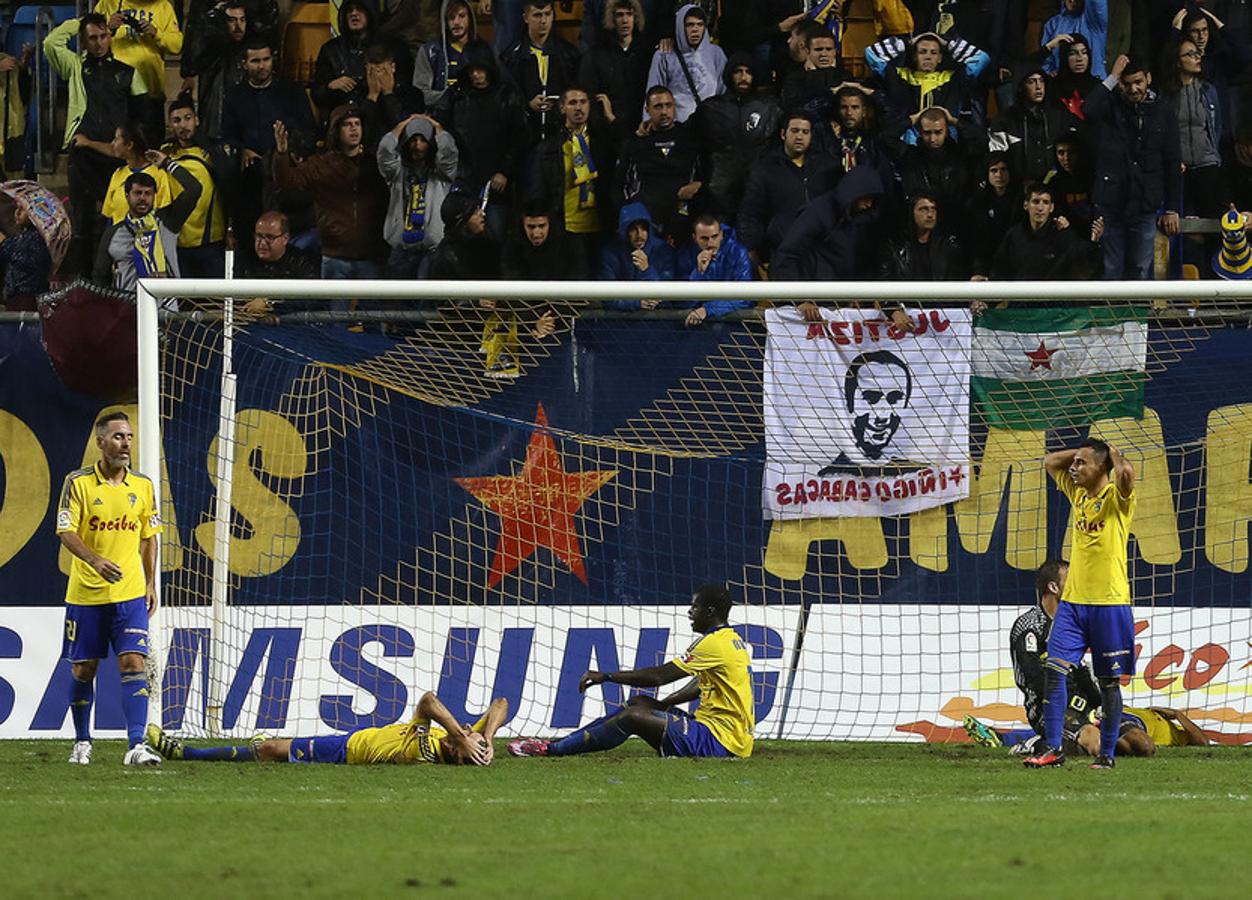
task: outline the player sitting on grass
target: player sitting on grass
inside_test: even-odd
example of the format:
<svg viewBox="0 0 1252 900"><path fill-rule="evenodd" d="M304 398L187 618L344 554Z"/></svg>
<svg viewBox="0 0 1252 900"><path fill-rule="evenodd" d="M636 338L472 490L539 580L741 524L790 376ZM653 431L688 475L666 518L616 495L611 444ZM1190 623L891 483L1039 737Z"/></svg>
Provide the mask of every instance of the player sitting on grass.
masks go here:
<svg viewBox="0 0 1252 900"><path fill-rule="evenodd" d="M412 764L431 763L489 765L494 757L492 738L507 718L508 704L502 697L493 700L484 716L472 726L461 725L433 692L426 692L419 701L413 718L407 723L361 728L345 734L318 737L256 739L245 745L201 748L187 746L166 734L155 723L148 726L146 740L164 759L205 761L323 763L358 765L383 763Z"/></svg>
<svg viewBox="0 0 1252 900"><path fill-rule="evenodd" d="M507 745L513 756L563 756L614 749L636 734L665 757L749 757L753 747L754 710L748 651L741 637L726 623L733 600L723 584L710 584L700 587L694 595L687 615L694 630L702 634L686 653L663 665L637 670L606 673L588 670L579 681L579 691L607 682L636 687L658 687L695 674L693 682L660 701L647 697L636 697L627 706L556 741L534 739L514 740ZM697 699L701 702L694 716L674 707Z"/></svg>
<svg viewBox="0 0 1252 900"><path fill-rule="evenodd" d="M1119 755L1146 757L1154 756L1158 746L1207 746L1209 741L1203 730L1184 714L1175 710L1160 707L1142 708L1125 707L1122 712L1116 749ZM1078 732L1077 741L1079 747L1089 755L1098 755L1100 746L1100 727L1096 724L1087 724Z"/></svg>
<svg viewBox="0 0 1252 900"><path fill-rule="evenodd" d="M1032 754L1044 732L1043 716L1046 693L1045 669L1048 639L1068 575L1069 565L1065 560L1047 560L1035 572L1037 605L1017 618L1010 630L1009 643L1015 683L1022 693L1025 712L1030 729L994 729L972 716L965 716L963 722L966 732L975 743L991 747L1008 746L1014 754ZM1089 721L1091 712L1100 705L1101 695L1089 668L1084 664L1077 664L1069 672L1069 701L1063 728L1063 742L1071 747L1078 729Z"/></svg>

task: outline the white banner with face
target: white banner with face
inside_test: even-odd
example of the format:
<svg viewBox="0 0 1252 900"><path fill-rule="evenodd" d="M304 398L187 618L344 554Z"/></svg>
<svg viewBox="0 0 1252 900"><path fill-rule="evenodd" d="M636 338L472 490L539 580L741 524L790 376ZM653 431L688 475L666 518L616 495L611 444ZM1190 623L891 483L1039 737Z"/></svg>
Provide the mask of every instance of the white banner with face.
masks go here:
<svg viewBox="0 0 1252 900"><path fill-rule="evenodd" d="M969 494L969 391L972 324L969 310L909 310L910 329L900 328L877 310L821 309L821 321L807 322L797 308L767 310L768 331L764 378L764 407L767 457L763 482L763 508L766 519L900 515L961 499Z"/></svg>

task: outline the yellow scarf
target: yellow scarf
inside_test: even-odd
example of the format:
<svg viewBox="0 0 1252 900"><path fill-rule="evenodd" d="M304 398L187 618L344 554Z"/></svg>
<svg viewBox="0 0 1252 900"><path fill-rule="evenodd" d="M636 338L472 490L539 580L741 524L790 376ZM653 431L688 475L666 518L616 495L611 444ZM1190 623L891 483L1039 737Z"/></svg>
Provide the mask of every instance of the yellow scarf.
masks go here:
<svg viewBox="0 0 1252 900"><path fill-rule="evenodd" d="M480 351L484 356L485 373L490 377L505 378L517 376L520 372L517 354L519 346L519 329L517 317L512 311L493 311L484 322Z"/></svg>
<svg viewBox="0 0 1252 900"><path fill-rule="evenodd" d="M541 48L531 45L530 51L536 60L537 64L539 80L546 92L548 82L549 68L549 58L547 52Z"/></svg>
<svg viewBox="0 0 1252 900"><path fill-rule="evenodd" d="M592 190L594 181L599 176L589 146L589 141L585 131L571 134L570 142L572 171L574 184L579 187L579 208L591 207L595 205L595 196Z"/></svg>
<svg viewBox="0 0 1252 900"><path fill-rule="evenodd" d="M24 159L5 160L5 143L12 141L16 144L24 135L26 111L21 99L19 84L20 69L15 68L6 73L4 79L0 81L0 112L4 117L3 125L0 129L0 171L8 169L16 169L24 164ZM0 53L0 59L8 58L8 54Z"/></svg>
<svg viewBox="0 0 1252 900"><path fill-rule="evenodd" d="M132 256L138 278L168 276L167 261L155 214L150 214L136 218L128 215L126 221L133 233L134 241Z"/></svg>

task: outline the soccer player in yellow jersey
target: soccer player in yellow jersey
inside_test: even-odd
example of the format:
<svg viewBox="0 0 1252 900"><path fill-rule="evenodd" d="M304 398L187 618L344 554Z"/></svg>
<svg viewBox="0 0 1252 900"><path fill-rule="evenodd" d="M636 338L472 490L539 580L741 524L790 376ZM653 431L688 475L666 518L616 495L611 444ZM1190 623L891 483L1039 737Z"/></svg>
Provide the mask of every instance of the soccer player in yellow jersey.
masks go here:
<svg viewBox="0 0 1252 900"><path fill-rule="evenodd" d="M580 680L579 691L607 682L637 687L657 687L694 675L694 681L661 701L640 696L619 711L599 719L559 740L522 739L509 742L508 749L513 756L562 756L608 750L625 742L633 734L641 737L664 757L748 757L752 753L755 718L749 652L742 638L726 623L733 600L723 584L708 584L696 590L687 614L694 630L702 634L684 654L658 667L608 673L589 671ZM698 698L701 702L694 716L675 707Z"/></svg>
<svg viewBox="0 0 1252 900"><path fill-rule="evenodd" d="M1209 740L1204 731L1183 713L1172 709L1159 707L1141 708L1125 707L1122 712L1116 751L1120 755L1149 757L1154 756L1158 747L1183 746L1209 746ZM1088 754L1095 755L1099 752L1100 730L1097 726L1088 724L1078 731L1077 742Z"/></svg>
<svg viewBox="0 0 1252 900"><path fill-rule="evenodd" d="M1134 629L1128 573L1127 542L1136 504L1133 466L1102 440L1087 438L1078 448L1047 454L1043 463L1073 507L1072 549L1069 572L1049 637L1044 714L1044 737L1048 747L1023 761L1027 767L1037 768L1064 765L1064 755L1060 748L1064 713L1068 703L1066 677L1070 668L1080 663L1087 648L1091 649L1094 672L1099 683L1103 713L1098 754L1091 768L1112 769L1122 714L1121 677L1134 674Z"/></svg>
<svg viewBox="0 0 1252 900"><path fill-rule="evenodd" d="M127 415L118 411L101 417L95 427L100 459L93 465L66 476L58 507L56 530L61 543L73 556L67 590L63 657L72 664L70 707L76 738L69 762L86 765L91 761L90 715L94 697L94 681L100 659L107 657L110 645L117 656L123 692L123 711L130 748L123 759L126 765L158 765L161 759L142 742L148 713L148 694L145 666L148 649L148 619L156 607L155 576L159 522L150 479L129 470L134 437Z"/></svg>
<svg viewBox="0 0 1252 900"><path fill-rule="evenodd" d="M244 745L201 748L188 746L166 734L155 725L148 726L147 743L166 759L205 761L321 763L357 765L380 764L490 764L494 757L493 738L508 717L508 702L503 698L494 699L483 717L472 726L460 724L435 693L427 691L419 700L411 721L376 727L365 727L347 733L317 737L256 739Z"/></svg>

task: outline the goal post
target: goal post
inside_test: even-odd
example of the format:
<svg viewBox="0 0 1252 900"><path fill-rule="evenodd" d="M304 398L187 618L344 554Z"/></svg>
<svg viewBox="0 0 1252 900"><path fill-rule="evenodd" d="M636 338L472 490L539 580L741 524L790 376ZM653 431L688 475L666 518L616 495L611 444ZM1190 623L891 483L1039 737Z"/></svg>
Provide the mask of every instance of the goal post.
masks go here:
<svg viewBox="0 0 1252 900"><path fill-rule="evenodd" d="M627 699L617 685L577 694L582 669L653 665L687 647L686 598L701 581L727 581L738 603L732 618L752 652L759 738L959 740L965 713L1005 727L1024 726L1007 653L1008 626L1032 602L1034 568L1068 552L1069 507L1043 475L1042 454L1092 434L1126 449L1139 472L1139 503L1130 554L1140 660L1126 702L1188 709L1201 726L1231 742L1252 741L1252 582L1247 569L1248 444L1252 443L1252 288L1236 282L846 283L145 280L139 286L140 470L171 495L178 562L169 561L152 637L166 695L153 705L165 725L188 735L342 730L406 715L420 690L437 689L456 714L473 717L495 693L511 699L510 733L558 734ZM667 314L602 311L594 300L761 300L767 305L691 328ZM368 300L356 314L281 316L276 326L236 312L236 300ZM825 309L810 322L787 310L802 299ZM871 307L909 309L908 331ZM439 314L407 310L415 300L442 302ZM536 321L548 309L561 318L554 335ZM197 311L162 312L175 301L193 301ZM972 300L992 308L975 318Z"/></svg>

